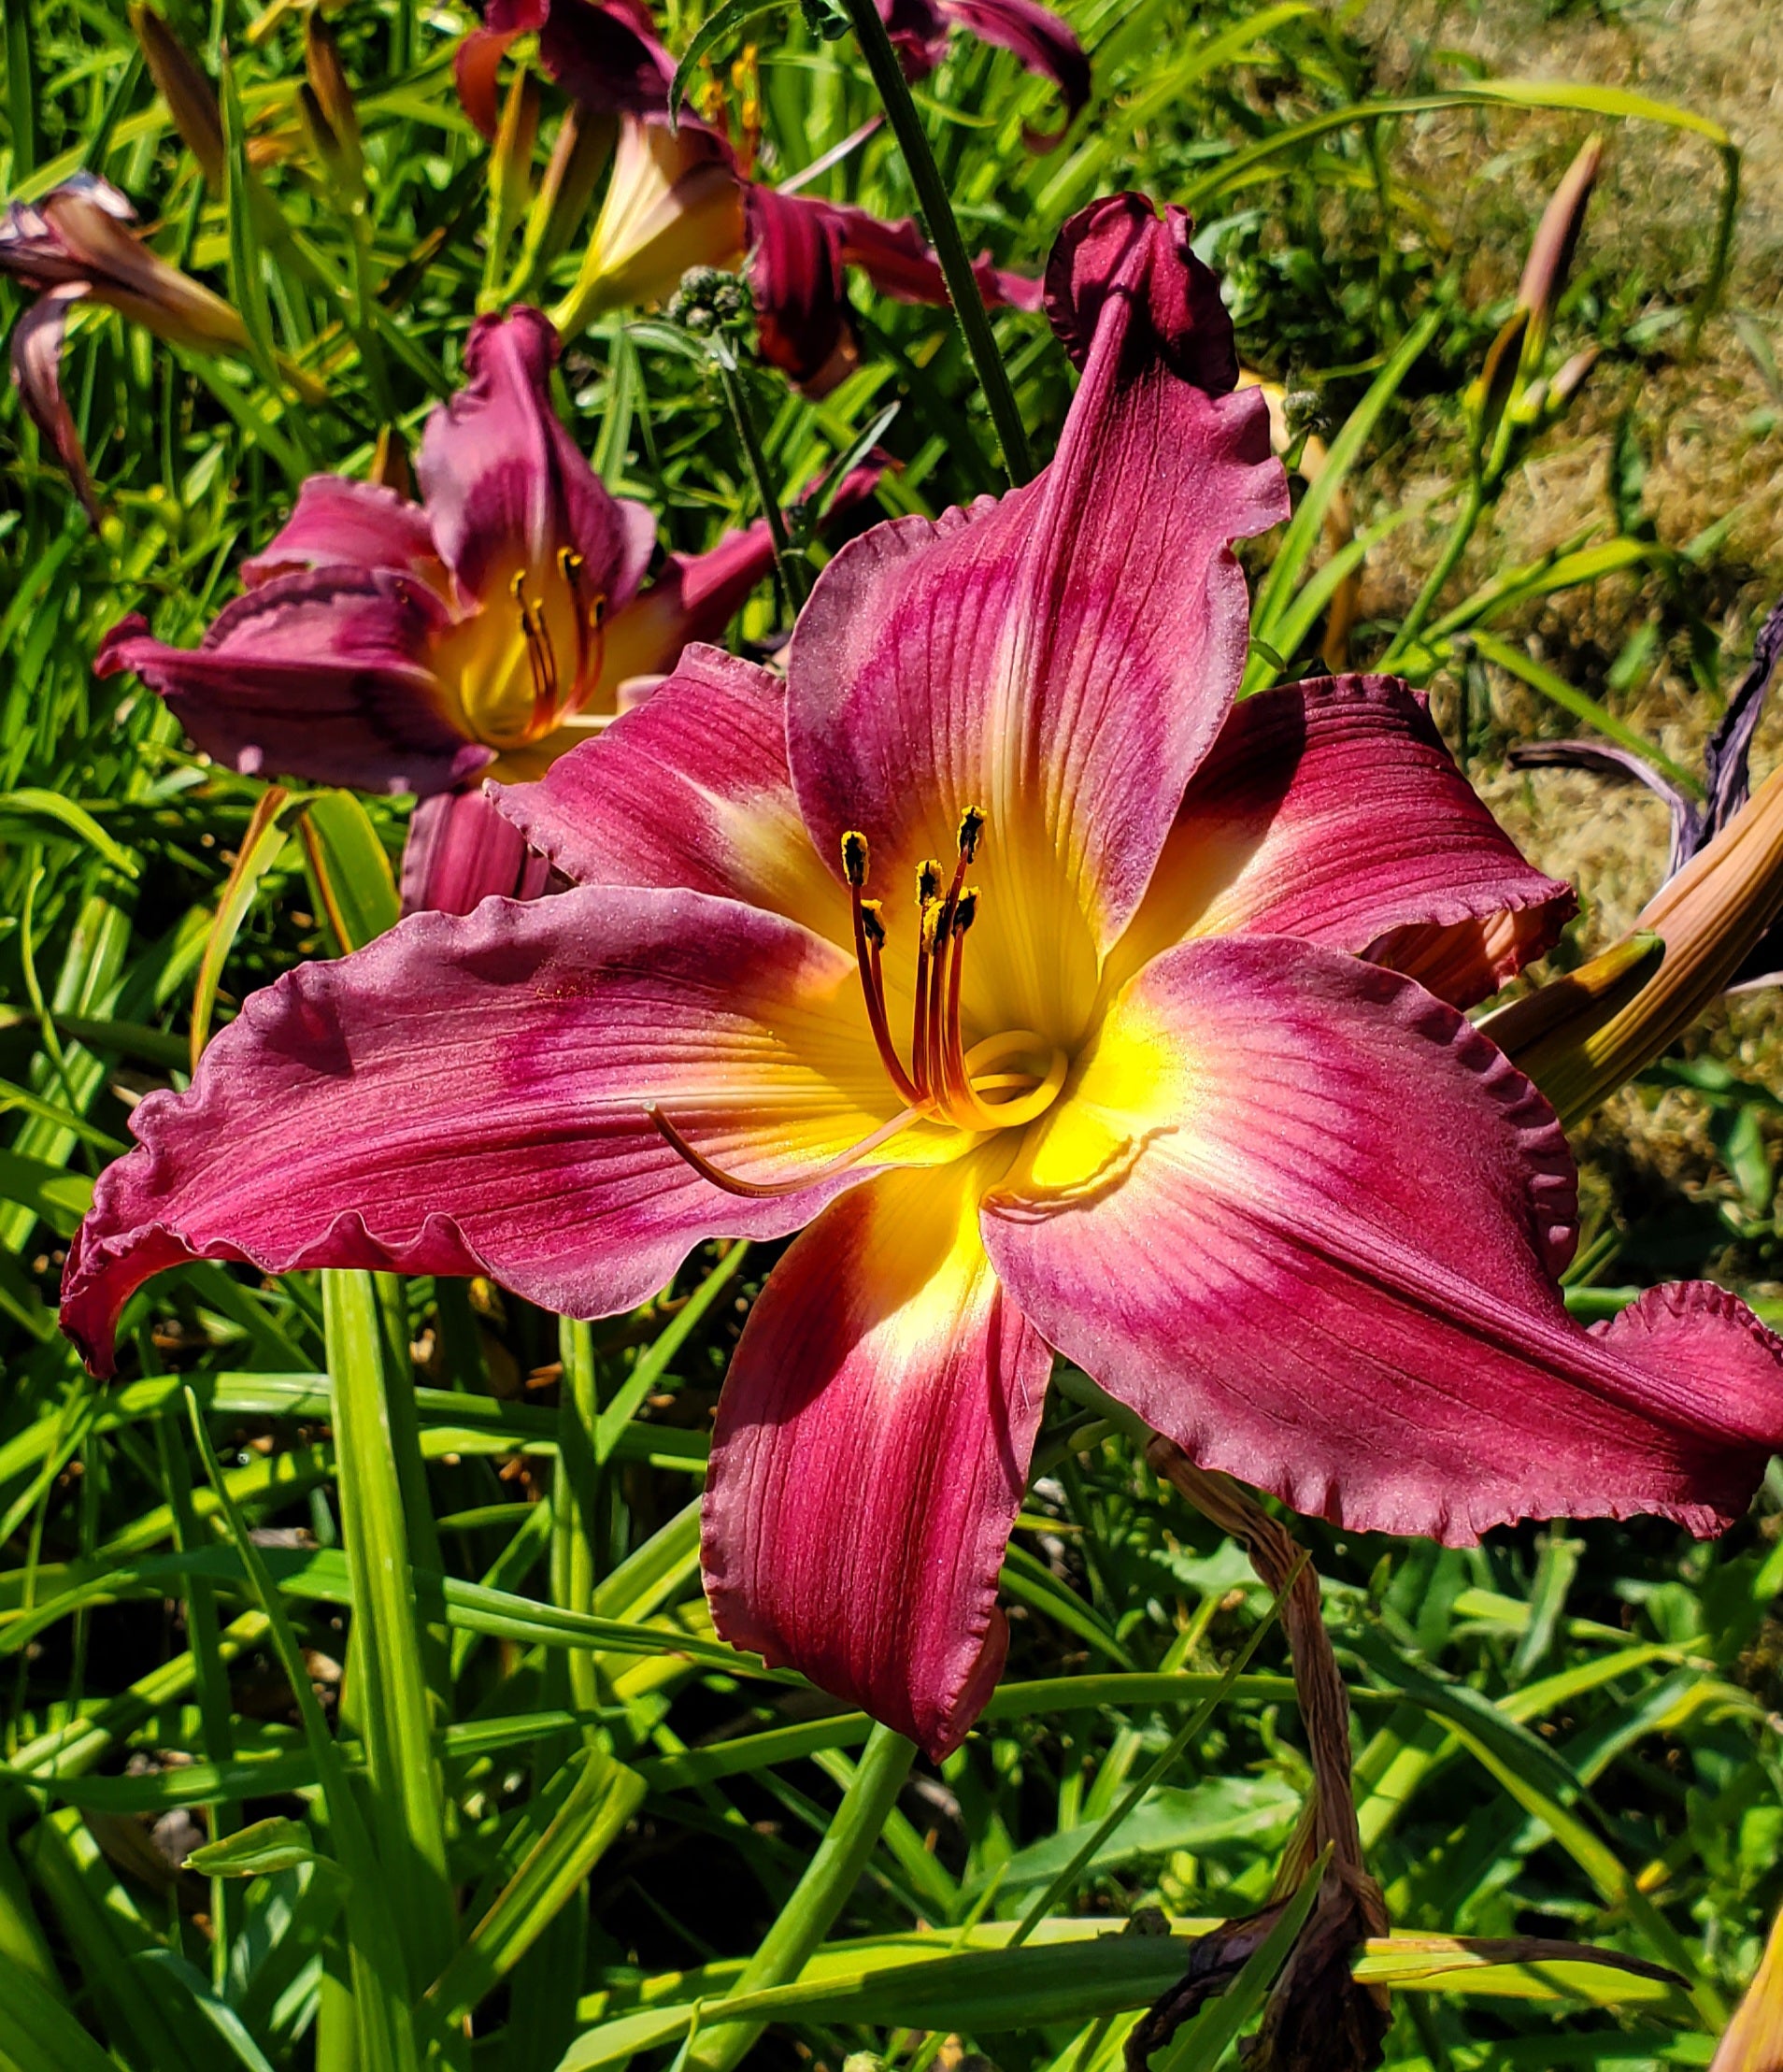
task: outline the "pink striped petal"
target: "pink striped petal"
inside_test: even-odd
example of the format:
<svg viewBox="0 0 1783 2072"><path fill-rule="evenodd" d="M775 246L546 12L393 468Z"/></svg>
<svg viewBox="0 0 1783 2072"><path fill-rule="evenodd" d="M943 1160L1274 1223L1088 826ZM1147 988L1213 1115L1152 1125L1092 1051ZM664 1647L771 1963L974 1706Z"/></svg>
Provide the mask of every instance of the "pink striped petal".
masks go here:
<svg viewBox="0 0 1783 2072"><path fill-rule="evenodd" d="M784 686L770 671L707 647L691 647L674 673L643 702L559 761L535 784L489 786L492 795L523 839L565 875L582 883L682 887L784 914L839 942L851 942L851 907L847 894L816 855L793 798L786 764Z"/></svg>
<svg viewBox="0 0 1783 2072"><path fill-rule="evenodd" d="M430 910L461 915L469 913L486 897L498 894L523 899L539 897L549 879L549 865L530 849L514 825L479 791L453 791L418 801L411 816L403 860L401 890L403 914Z"/></svg>
<svg viewBox="0 0 1783 2072"><path fill-rule="evenodd" d="M1292 936L1392 963L1458 1007L1469 1007L1503 986L1523 964L1549 950L1576 907L1571 888L1533 869L1493 821L1445 749L1420 700L1395 679L1349 677L1286 685L1238 704L1189 790L1145 900L1115 958L1115 983L1184 936L1231 933Z"/></svg>
<svg viewBox="0 0 1783 2072"><path fill-rule="evenodd" d="M250 588L298 570L336 565L400 570L443 590L445 573L424 509L387 487L336 476L309 477L302 485L291 518L262 551L242 564L242 581Z"/></svg>
<svg viewBox="0 0 1783 2072"><path fill-rule="evenodd" d="M832 1206L778 1263L756 1304L731 1365L715 1429L702 1544L706 1591L719 1632L736 1645L798 1668L824 1689L913 1738L935 1760L960 1743L996 1682L1006 1649L1006 1625L995 1604L998 1568L1021 1496L1050 1366L1050 1351L1001 1291L977 1237L977 1206L992 1153L981 1152L943 1172L886 1175Z"/></svg>
<svg viewBox="0 0 1783 2072"><path fill-rule="evenodd" d="M1705 1533L1739 1516L1783 1435L1783 1345L1733 1298L1699 1285L1660 1292L1607 1333L1589 1334L1569 1320L1553 1277L1576 1240L1574 1169L1553 1113L1522 1076L1455 1011L1401 976L1309 943L1262 936L1187 943L1147 966L1115 1006L1075 1089L986 1215L986 1247L1016 1302L1052 1343L1196 1458L1343 1525L1467 1542L1494 1524L1522 1517L1658 1514Z"/></svg>
<svg viewBox="0 0 1783 2072"><path fill-rule="evenodd" d="M788 737L796 790L821 855L833 859L845 828L864 831L897 893L924 854L950 860L961 811L981 807L990 821L977 874L985 894L967 967L968 1020L977 984L1004 1019L1074 1042L1089 1012L1097 960L1136 908L1191 775L1226 720L1248 640L1247 587L1228 543L1267 528L1287 511L1284 475L1269 454L1266 409L1253 393L1213 396L1167 370L1151 326L1156 274L1189 264L1177 225L1149 222L1102 298L1090 356L1055 460L1033 484L970 511L882 524L843 548L820 576L791 644Z"/></svg>
<svg viewBox="0 0 1783 2072"><path fill-rule="evenodd" d="M114 1321L126 1297L152 1273L196 1256L247 1261L269 1274L324 1265L491 1277L546 1308L582 1317L627 1309L664 1283L692 1245L710 1235L777 1236L794 1229L865 1169L786 1197L743 1200L700 1177L662 1141L645 1110L656 1102L707 1156L760 1180L799 1177L854 1143L897 1107L867 1036L851 958L787 922L706 896L601 888L525 903L488 901L470 917L417 914L349 959L299 966L259 994L212 1043L188 1093L151 1093L131 1118L141 1145L103 1175L64 1276L64 1322L95 1366L108 1366Z"/></svg>
<svg viewBox="0 0 1783 2072"><path fill-rule="evenodd" d="M608 610L627 603L638 586L654 544L654 522L643 505L612 498L570 438L551 406L548 380L559 349L556 333L542 313L522 305L502 317L478 318L465 346L466 387L434 412L424 432L415 468L439 551L469 600L479 602L519 570L538 582L566 549L584 558L584 589L605 594Z"/></svg>
<svg viewBox="0 0 1783 2072"><path fill-rule="evenodd" d="M469 739L448 718L430 663L431 646L449 622L445 605L427 586L389 571L329 567L270 580L224 607L194 650L173 648L153 639L140 616L126 618L107 633L93 665L101 677L131 668L165 699L197 746L233 768L253 775L283 775L366 790L426 794L463 783L490 760L490 750Z"/></svg>

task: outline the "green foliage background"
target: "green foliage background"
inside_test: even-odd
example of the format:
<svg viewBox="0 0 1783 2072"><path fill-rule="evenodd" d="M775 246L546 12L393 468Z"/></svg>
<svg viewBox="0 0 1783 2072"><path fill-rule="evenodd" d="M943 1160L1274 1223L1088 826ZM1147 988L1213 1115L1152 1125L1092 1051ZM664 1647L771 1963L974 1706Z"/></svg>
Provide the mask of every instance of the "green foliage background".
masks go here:
<svg viewBox="0 0 1783 2072"><path fill-rule="evenodd" d="M103 629L136 608L167 639L194 640L312 468L364 473L381 429L417 435L480 303L566 286L577 240L540 276L488 236L487 155L450 90L455 9L357 0L335 19L367 143L368 203L347 208L296 123L303 24L294 6L169 10L241 110L231 179L207 193L111 5L6 0L5 186L30 196L85 166L131 194L153 241L249 312L257 350L235 364L170 349L96 307L74 320L64 374L109 513L94 534L10 401L0 414L0 2063L25 2071L584 2067L687 2063L888 2061L1101 2072L1183 1954L1155 1934L1260 1905L1308 1779L1279 1637L1245 1561L1086 1413L1056 1404L1004 1579L1016 1637L1006 1680L978 1733L936 1773L709 1636L693 1520L712 1403L766 1252L710 1249L635 1317L568 1327L482 1286L186 1267L131 1304L121 1383L91 1383L50 1322L61 1251L141 1092L186 1078L193 993L208 944L222 960L217 1020L297 958L338 950L311 853L281 831L262 847L246 913L217 918L261 788L195 759L154 698L88 666ZM1579 536L1524 552L1495 494L1425 631L1398 652L1489 789L1510 735L1595 722L1639 728L1661 658L1687 696L1667 745L1688 753L1740 668L1750 602L1727 524L1656 525L1639 413L1597 405L1723 352L1729 142L1705 115L1640 101L1602 75L1534 93L1353 9L1080 0L1097 98L1059 152L1030 156L1020 128L1055 112L1008 59L965 41L916 96L969 245L1032 270L1074 208L1126 184L1190 205L1226 279L1248 364L1291 386L1339 456L1369 556L1356 659L1389 652L1466 481L1465 390L1509 304L1528 209L1509 205L1479 250L1456 242L1462 197L1430 170L1516 152L1534 204L1592 123L1623 168L1693 151L1692 218L1657 264L1590 229L1550 354L1604 347L1583 418L1529 435L1520 461L1585 441L1609 492ZM1776 1467L1751 1519L1714 1547L1645 1522L1508 1531L1464 1553L1304 1527L1355 1706L1362 1825L1404 1943L1366 1960L1395 1985L1394 2068L1705 2065L1783 1892L1777 1735L1783 1484ZM1645 1100L1705 1103L1690 1199L1600 1124L1575 1306L1608 1314L1642 1281L1711 1267L1778 1316L1771 1024L1758 1010L1652 1074ZM1000 486L993 440L951 320L857 293L861 365L821 403L748 378L771 473L790 491L815 478L895 402L878 512L931 511ZM720 396L692 365L612 318L565 351L559 405L608 482L658 510L664 547L699 548L754 511ZM806 166L876 111L852 45L815 41L795 13L754 21L772 175ZM1317 506L1262 551L1257 681L1316 652L1324 600ZM1578 1937L1676 1968L1689 1991L1583 1966L1491 1965L1415 1937ZM996 334L1037 451L1050 450L1071 381L1042 321L1001 313ZM896 216L913 206L900 160L881 135L825 176L825 191ZM1608 594L1616 639L1542 662L1524 636ZM331 805L336 858L365 835L396 854L404 805L368 801L369 822ZM765 590L733 632L760 650L778 632ZM327 385L314 409L272 373L280 353ZM1171 2072L1216 2062L1218 2040L1189 2029ZM1589 933L1619 892L1587 882Z"/></svg>

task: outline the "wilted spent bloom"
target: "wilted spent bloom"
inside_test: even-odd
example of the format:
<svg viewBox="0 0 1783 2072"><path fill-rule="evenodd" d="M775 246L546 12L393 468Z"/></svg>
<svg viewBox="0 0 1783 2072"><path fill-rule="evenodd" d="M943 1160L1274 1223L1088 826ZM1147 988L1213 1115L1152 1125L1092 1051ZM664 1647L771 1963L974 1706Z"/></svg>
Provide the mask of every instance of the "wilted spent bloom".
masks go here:
<svg viewBox="0 0 1783 2072"><path fill-rule="evenodd" d="M1576 1175L1550 1107L1464 1012L1553 944L1576 903L1493 823L1405 685L1376 676L1286 684L1239 702L1250 607L1233 546L1288 515L1261 398L1238 392L1232 328L1182 215L1122 195L1071 221L1048 268L1048 314L1082 372L1053 461L1029 484L968 509L880 524L848 544L820 575L790 644L785 677L697 646L652 695L496 805L573 885L546 900L415 916L352 958L289 972L212 1042L188 1093L150 1094L131 1118L140 1146L101 1178L63 1279L64 1325L103 1369L122 1304L150 1274L193 1257L491 1277L563 1314L616 1315L655 1293L710 1237L788 1237L734 1351L713 1434L702 1565L718 1631L945 1754L986 1703L1006 1649L997 1585L1057 1351L1192 1458L1340 1524L1465 1542L1509 1518L1655 1513L1708 1533L1741 1516L1783 1435L1783 1344L1729 1294L1702 1283L1654 1290L1599 1332L1569 1318L1557 1279L1577 1242Z"/></svg>
<svg viewBox="0 0 1783 2072"><path fill-rule="evenodd" d="M96 519L97 506L80 441L60 388L60 360L66 318L73 303L90 298L106 304L171 341L201 351L243 350L249 342L240 317L229 304L153 253L132 228L136 211L118 189L84 172L57 187L37 203L13 202L0 223L0 271L40 292L39 300L15 323L11 347L12 376L25 407L67 469L89 513Z"/></svg>
<svg viewBox="0 0 1783 2072"><path fill-rule="evenodd" d="M1783 982L1783 766L1749 797L1748 752L1783 647L1783 605L1761 628L1752 662L1705 751L1705 801L1700 805L1643 758L1612 745L1581 740L1524 745L1511 755L1522 766L1573 766L1641 781L1667 802L1672 821L1669 875L1623 940L1582 973L1540 989L1488 1017L1481 1026L1531 1075L1566 1122L1576 1122L1663 1053L1722 993ZM1663 957L1636 988L1628 982L1641 946L1658 941ZM1566 1011L1555 1014L1557 993Z"/></svg>
<svg viewBox="0 0 1783 2072"><path fill-rule="evenodd" d="M148 69L173 119L177 131L197 162L206 181L214 193L221 193L224 181L225 148L220 106L212 84L161 15L142 0L133 0L128 13Z"/></svg>

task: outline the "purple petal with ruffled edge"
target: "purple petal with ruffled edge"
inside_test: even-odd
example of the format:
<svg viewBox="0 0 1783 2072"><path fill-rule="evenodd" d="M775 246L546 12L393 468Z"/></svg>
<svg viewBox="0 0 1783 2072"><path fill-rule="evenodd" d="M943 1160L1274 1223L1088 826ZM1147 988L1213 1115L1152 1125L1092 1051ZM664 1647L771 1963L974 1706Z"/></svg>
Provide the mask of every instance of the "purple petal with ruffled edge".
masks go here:
<svg viewBox="0 0 1783 2072"><path fill-rule="evenodd" d="M432 414L423 435L415 470L439 551L467 601L479 602L519 570L538 579L555 568L562 549L582 556L584 588L605 595L609 610L627 603L638 586L654 545L654 522L645 506L611 497L565 431L551 407L548 380L558 351L557 333L539 311L520 306L502 317L481 317L473 326L465 346L466 386Z"/></svg>
<svg viewBox="0 0 1783 2072"><path fill-rule="evenodd" d="M727 1376L716 1423L702 1539L706 1585L719 1632L735 1645L799 1668L827 1691L911 1736L936 1761L961 1742L996 1682L1006 1651L1007 1625L996 1604L997 1575L1025 1481L1050 1368L1051 1352L997 1284L976 1227L978 1193L1006 1154L991 1149L940 1173L885 1175L831 1206L776 1266L752 1311Z"/></svg>
<svg viewBox="0 0 1783 2072"><path fill-rule="evenodd" d="M830 205L801 195L787 195L752 181L745 186L745 213L749 247L748 272L756 312L758 339L763 355L798 383L813 382L830 366L843 339L847 317L841 231Z"/></svg>
<svg viewBox="0 0 1783 2072"><path fill-rule="evenodd" d="M463 735L447 715L428 659L433 643L449 622L445 604L424 585L391 572L328 567L270 580L224 607L195 650L176 649L153 639L144 620L133 614L107 633L93 665L100 676L132 669L164 697L199 748L246 775L290 776L365 790L424 794L460 785L491 760L491 750Z"/></svg>
<svg viewBox="0 0 1783 2072"><path fill-rule="evenodd" d="M1294 936L1392 964L1460 1007L1476 1004L1552 947L1577 907L1571 887L1531 867L1493 820L1452 760L1418 696L1395 679L1359 676L1283 685L1237 704L1189 789L1140 909L1117 950L1105 983L1112 987L1182 937L1236 933Z"/></svg>
<svg viewBox="0 0 1783 2072"><path fill-rule="evenodd" d="M1029 128L1025 134L1031 149L1054 148L1091 96L1091 63L1075 33L1062 18L1034 0L940 0L940 11L948 21L986 42L1014 53L1026 68L1055 82L1064 105L1064 120L1056 133L1047 136Z"/></svg>
<svg viewBox="0 0 1783 2072"><path fill-rule="evenodd" d="M104 1174L64 1274L64 1324L97 1369L109 1369L114 1322L127 1296L154 1272L195 1257L244 1260L271 1274L321 1265L459 1275L483 1274L557 1312L585 1317L627 1310L665 1283L691 1246L709 1236L774 1237L794 1230L868 1167L784 1197L745 1201L701 1178L655 1132L646 1107L659 1102L713 1159L768 1181L809 1172L885 1121L895 1104L863 1029L852 957L782 920L691 893L579 888L531 904L489 900L469 918L418 914L347 960L301 965L248 1001L239 1019L214 1039L188 1093L150 1094L131 1117L140 1146Z"/></svg>
<svg viewBox="0 0 1783 2072"><path fill-rule="evenodd" d="M584 107L599 114L641 114L666 110L668 90L676 64L656 35L648 7L630 8L613 0L599 6L592 0L552 0L540 37L540 60L552 79Z"/></svg>
<svg viewBox="0 0 1783 2072"><path fill-rule="evenodd" d="M812 849L793 795L786 760L784 684L769 671L710 648L695 646L683 654L674 674L642 704L560 760L535 784L489 786L490 796L524 839L566 876L581 883L680 886L789 916L851 950L851 905Z"/></svg>
<svg viewBox="0 0 1783 2072"><path fill-rule="evenodd" d="M1336 951L1278 936L1192 941L1147 965L1111 1010L1057 1120L1041 1124L1027 1162L986 1205L985 1244L1012 1297L1048 1340L1197 1459L1344 1526L1465 1541L1518 1517L1658 1514L1706 1533L1740 1515L1783 1436L1783 1344L1733 1297L1701 1285L1656 1291L1606 1332L1591 1335L1569 1320L1554 1278L1576 1242L1576 1176L1552 1109L1484 1036L1412 981Z"/></svg>
<svg viewBox="0 0 1783 2072"><path fill-rule="evenodd" d="M411 817L403 858L401 891L403 914L432 910L459 915L471 913L483 898L497 894L530 900L544 893L551 873L549 862L529 849L514 825L478 791L454 791L418 801Z"/></svg>
<svg viewBox="0 0 1783 2072"><path fill-rule="evenodd" d="M243 583L251 588L300 569L336 566L393 569L418 578L444 593L446 574L425 510L391 488L327 474L307 478L301 486L292 516L261 552L242 564Z"/></svg>

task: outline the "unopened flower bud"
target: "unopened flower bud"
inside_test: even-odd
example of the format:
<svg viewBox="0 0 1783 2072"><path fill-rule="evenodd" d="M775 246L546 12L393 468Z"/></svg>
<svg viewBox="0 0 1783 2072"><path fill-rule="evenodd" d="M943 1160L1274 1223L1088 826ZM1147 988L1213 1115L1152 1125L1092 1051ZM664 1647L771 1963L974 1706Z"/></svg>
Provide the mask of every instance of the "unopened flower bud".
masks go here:
<svg viewBox="0 0 1783 2072"><path fill-rule="evenodd" d="M178 135L198 164L205 181L215 193L221 193L224 176L225 150L221 112L215 90L198 64L161 16L142 0L134 0L129 9L130 20L155 87L166 104Z"/></svg>
<svg viewBox="0 0 1783 2072"><path fill-rule="evenodd" d="M697 336L710 336L734 328L747 322L753 308L747 284L738 276L704 265L688 269L666 307L666 318Z"/></svg>
<svg viewBox="0 0 1783 2072"><path fill-rule="evenodd" d="M343 181L353 199L364 191L364 158L362 139L355 100L341 62L337 42L316 7L307 17L305 56L308 94L305 108L310 123L325 133L330 142L322 155L331 176Z"/></svg>
<svg viewBox="0 0 1783 2072"><path fill-rule="evenodd" d="M1522 354L1524 368L1533 371L1545 350L1556 305L1562 291L1583 224L1586 209L1601 164L1604 139L1593 135L1576 155L1546 208L1532 244L1518 293L1518 305L1529 312L1530 320Z"/></svg>

